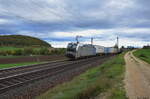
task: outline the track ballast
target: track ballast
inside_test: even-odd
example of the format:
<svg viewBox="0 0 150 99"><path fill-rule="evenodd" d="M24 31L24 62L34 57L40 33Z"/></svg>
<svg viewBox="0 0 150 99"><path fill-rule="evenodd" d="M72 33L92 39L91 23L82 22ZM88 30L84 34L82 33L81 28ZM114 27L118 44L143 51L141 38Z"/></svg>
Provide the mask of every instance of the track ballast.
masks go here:
<svg viewBox="0 0 150 99"><path fill-rule="evenodd" d="M16 68L6 69L0 70L0 94L4 93L5 92L10 90L11 89L16 88L23 85L34 82L35 81L49 77L52 77L58 74L60 74L64 72L71 71L71 70L83 67L87 67L85 66L92 64L96 64L97 60L102 60L106 59L111 56L96 56L98 57L93 57L85 59L78 60L74 61L61 61L48 63L36 65L20 67Z"/></svg>

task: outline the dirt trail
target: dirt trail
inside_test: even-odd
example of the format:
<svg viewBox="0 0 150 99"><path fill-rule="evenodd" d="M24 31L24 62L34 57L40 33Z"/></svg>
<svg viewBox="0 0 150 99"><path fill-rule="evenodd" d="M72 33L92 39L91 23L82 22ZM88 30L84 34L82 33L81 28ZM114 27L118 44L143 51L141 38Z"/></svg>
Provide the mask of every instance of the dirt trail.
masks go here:
<svg viewBox="0 0 150 99"><path fill-rule="evenodd" d="M125 86L127 94L127 95L129 98L130 99L150 99L150 64L147 63L135 57L132 53L133 51L132 52L128 52L125 56L124 59L125 57L126 65L126 69L125 82Z"/></svg>

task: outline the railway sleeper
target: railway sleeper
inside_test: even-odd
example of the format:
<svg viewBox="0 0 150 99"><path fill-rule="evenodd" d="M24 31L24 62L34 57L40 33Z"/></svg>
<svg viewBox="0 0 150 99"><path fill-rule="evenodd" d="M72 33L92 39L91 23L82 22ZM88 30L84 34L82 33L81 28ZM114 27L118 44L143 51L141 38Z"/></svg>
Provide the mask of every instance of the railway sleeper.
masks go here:
<svg viewBox="0 0 150 99"><path fill-rule="evenodd" d="M12 85L16 83L19 83L17 82L12 79L9 80L5 81L6 82L11 84L9 85Z"/></svg>
<svg viewBox="0 0 150 99"><path fill-rule="evenodd" d="M32 75L28 75L28 78L32 78L31 79L36 77L38 75L34 74L30 74Z"/></svg>
<svg viewBox="0 0 150 99"><path fill-rule="evenodd" d="M21 77L17 78L18 81L23 82L29 80L30 80L30 79L26 77L22 77L20 78Z"/></svg>
<svg viewBox="0 0 150 99"><path fill-rule="evenodd" d="M0 89L6 87L7 85L0 83Z"/></svg>
<svg viewBox="0 0 150 99"><path fill-rule="evenodd" d="M4 81L0 83L3 84L7 86L15 84L8 81Z"/></svg>
<svg viewBox="0 0 150 99"><path fill-rule="evenodd" d="M14 81L16 83L20 83L23 82L17 79L12 79L12 81Z"/></svg>

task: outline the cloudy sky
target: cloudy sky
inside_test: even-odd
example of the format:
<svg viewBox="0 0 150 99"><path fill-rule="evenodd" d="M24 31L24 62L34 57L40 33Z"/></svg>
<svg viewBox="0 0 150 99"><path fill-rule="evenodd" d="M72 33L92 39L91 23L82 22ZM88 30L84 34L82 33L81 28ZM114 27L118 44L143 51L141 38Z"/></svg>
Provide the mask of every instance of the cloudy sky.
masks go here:
<svg viewBox="0 0 150 99"><path fill-rule="evenodd" d="M50 43L54 47L66 47L67 43L75 41L75 36L78 35L84 36L79 40L84 43L90 43L90 38L93 37L94 39L94 44L106 46L113 46L116 41L116 37L119 36L120 40L120 46L124 45L125 46L131 46L129 45L140 46L150 44L150 0L0 0L0 35L5 35L16 34L27 35L37 37Z"/></svg>

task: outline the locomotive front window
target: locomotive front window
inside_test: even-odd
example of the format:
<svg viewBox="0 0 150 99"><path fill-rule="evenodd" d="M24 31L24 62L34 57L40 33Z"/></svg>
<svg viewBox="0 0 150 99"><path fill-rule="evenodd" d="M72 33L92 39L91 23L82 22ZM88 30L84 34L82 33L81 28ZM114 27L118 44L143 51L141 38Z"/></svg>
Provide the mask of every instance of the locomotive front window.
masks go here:
<svg viewBox="0 0 150 99"><path fill-rule="evenodd" d="M76 51L77 44L68 44L67 51L77 52Z"/></svg>

